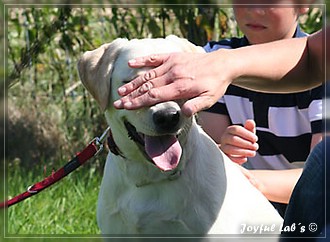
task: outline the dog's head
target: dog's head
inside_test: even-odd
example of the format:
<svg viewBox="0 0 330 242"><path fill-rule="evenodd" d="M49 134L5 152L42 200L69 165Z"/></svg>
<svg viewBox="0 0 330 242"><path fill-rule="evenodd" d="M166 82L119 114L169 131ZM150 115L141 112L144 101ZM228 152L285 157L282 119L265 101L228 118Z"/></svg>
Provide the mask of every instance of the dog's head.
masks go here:
<svg viewBox="0 0 330 242"><path fill-rule="evenodd" d="M119 99L117 89L124 84L130 81L147 70L149 68L133 69L128 66L128 60L139 57L157 53L186 52L203 52L202 48L196 46L184 39L179 38L175 36L169 36L165 39L143 39L137 40L117 39L108 44L105 44L95 50L86 52L78 62L78 68L80 77L84 85L96 100L106 115L107 120L112 130L114 141L126 158L130 160L138 160L142 162L148 160L159 168L164 171L173 170L178 166L182 151L181 144L183 141L184 131L188 129L191 124L191 119L182 115L179 103L175 101L160 103L150 107L132 111L124 110L116 110L112 105L113 101Z"/></svg>

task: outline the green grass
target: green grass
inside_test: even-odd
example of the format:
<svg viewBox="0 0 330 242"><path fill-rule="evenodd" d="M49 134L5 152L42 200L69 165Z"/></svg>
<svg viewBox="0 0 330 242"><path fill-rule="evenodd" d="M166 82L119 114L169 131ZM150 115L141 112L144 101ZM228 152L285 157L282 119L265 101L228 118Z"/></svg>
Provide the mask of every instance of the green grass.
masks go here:
<svg viewBox="0 0 330 242"><path fill-rule="evenodd" d="M79 168L74 172L57 183L36 195L22 202L12 206L7 210L6 219L6 237L53 236L86 236L91 235L96 236L100 234L96 221L96 212L97 198L102 176L101 171L93 165L87 165ZM28 186L40 181L52 171L48 169L47 174L44 174L43 168L39 168L28 170L24 170L17 165L13 165L8 168L6 174L8 178L7 187L9 197L12 197L25 191Z"/></svg>

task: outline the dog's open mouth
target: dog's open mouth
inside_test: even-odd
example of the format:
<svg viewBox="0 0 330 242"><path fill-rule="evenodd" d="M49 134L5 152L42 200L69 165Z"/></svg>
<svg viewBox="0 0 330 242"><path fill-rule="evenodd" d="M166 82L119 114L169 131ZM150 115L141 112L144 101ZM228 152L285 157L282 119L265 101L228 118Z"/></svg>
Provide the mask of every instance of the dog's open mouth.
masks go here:
<svg viewBox="0 0 330 242"><path fill-rule="evenodd" d="M174 135L152 136L148 136L148 135L137 132L135 127L131 124L125 120L124 124L128 132L129 137L136 143L137 143L139 147L144 149L143 151L147 156L157 167L163 171L169 171L174 169L178 166L182 152L181 146L176 136Z"/></svg>

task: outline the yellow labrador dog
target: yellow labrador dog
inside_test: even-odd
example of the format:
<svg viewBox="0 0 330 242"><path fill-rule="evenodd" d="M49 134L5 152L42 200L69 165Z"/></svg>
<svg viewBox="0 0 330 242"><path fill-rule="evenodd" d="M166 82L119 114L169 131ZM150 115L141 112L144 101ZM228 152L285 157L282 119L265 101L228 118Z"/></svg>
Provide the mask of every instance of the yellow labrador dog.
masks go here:
<svg viewBox="0 0 330 242"><path fill-rule="evenodd" d="M112 106L112 102L118 99L117 88L143 73L147 69L130 69L127 64L129 59L156 53L183 52L200 52L204 49L176 36L169 36L164 39L145 39L137 40L117 39L94 50L84 53L78 64L79 74L83 83L104 111L108 123L112 131L111 152L109 152L99 195L97 217L98 224L103 234L203 234L279 233L282 218L264 196L247 180L238 167L223 154L209 136L197 125L194 117L186 117L181 113L180 102L171 101L133 111L117 110Z"/></svg>

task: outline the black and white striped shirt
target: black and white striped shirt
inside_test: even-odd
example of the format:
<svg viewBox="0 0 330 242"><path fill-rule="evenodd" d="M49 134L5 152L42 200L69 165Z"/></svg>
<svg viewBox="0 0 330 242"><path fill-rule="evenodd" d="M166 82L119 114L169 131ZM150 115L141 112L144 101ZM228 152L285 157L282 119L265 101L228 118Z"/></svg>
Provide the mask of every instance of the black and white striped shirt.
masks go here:
<svg viewBox="0 0 330 242"><path fill-rule="evenodd" d="M246 167L253 169L288 169L297 167L292 162L301 161L305 161L310 151L311 139L313 134L322 132L322 99L324 92L323 86L304 92L289 94L270 94L251 91L238 87L230 85L225 94L216 104L206 111L228 115L232 124L244 125L246 119L253 119L256 123L256 132L258 139L259 149L256 156L247 160ZM207 52L213 51L222 48L236 48L248 45L246 38L232 38L232 39L209 43L204 47ZM295 38L303 35L298 28Z"/></svg>

